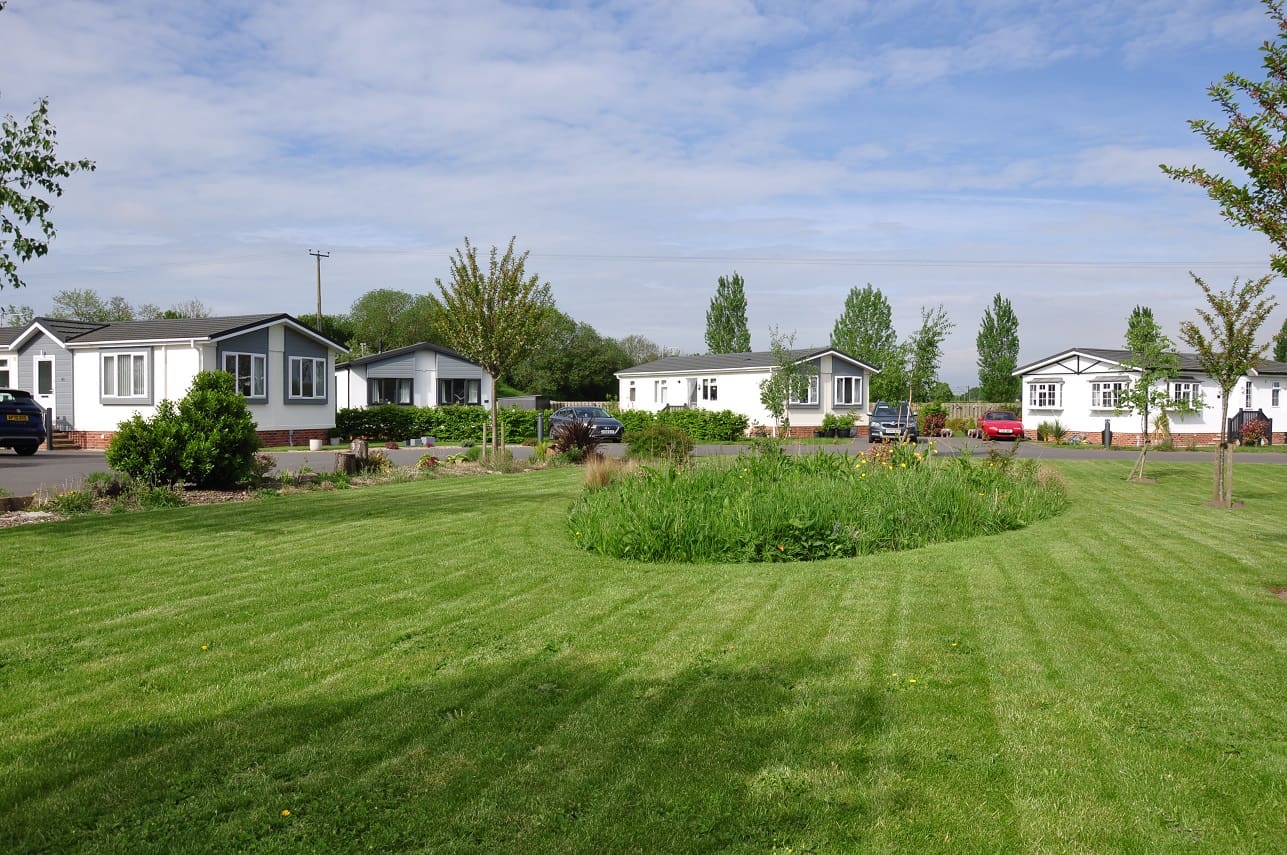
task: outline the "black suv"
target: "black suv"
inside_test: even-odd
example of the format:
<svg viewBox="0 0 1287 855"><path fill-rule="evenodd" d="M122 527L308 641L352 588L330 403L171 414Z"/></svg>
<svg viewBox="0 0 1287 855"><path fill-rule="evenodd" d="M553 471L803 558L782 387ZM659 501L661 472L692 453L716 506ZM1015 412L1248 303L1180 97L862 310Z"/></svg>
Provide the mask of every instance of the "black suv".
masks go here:
<svg viewBox="0 0 1287 855"><path fill-rule="evenodd" d="M45 420L45 411L34 399L29 392L16 389L0 388L0 447L11 447L20 455L33 455L46 439Z"/></svg>
<svg viewBox="0 0 1287 855"><path fill-rule="evenodd" d="M896 405L892 405L880 400L875 406L870 417L869 442L885 442L890 440L915 442L919 439L916 417L906 402L901 402Z"/></svg>

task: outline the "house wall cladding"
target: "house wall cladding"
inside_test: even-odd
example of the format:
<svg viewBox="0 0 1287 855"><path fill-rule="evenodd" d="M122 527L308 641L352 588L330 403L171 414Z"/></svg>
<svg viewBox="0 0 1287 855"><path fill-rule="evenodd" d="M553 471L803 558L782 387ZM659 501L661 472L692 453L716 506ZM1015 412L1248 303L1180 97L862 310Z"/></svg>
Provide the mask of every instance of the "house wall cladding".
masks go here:
<svg viewBox="0 0 1287 855"><path fill-rule="evenodd" d="M72 423L74 416L73 362L70 352L46 334L40 333L22 344L16 355L16 387L36 393L35 361L43 355L54 358L54 382L55 414L58 419Z"/></svg>
<svg viewBox="0 0 1287 855"><path fill-rule="evenodd" d="M370 379L415 378L416 354L413 352L389 359L369 363L364 366L366 377Z"/></svg>

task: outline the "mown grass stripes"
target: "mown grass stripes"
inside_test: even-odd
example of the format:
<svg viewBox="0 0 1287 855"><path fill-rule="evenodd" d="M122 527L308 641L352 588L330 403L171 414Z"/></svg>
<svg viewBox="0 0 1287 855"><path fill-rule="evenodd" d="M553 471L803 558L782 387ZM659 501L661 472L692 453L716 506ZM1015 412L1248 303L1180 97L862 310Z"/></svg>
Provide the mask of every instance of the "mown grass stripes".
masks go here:
<svg viewBox="0 0 1287 855"><path fill-rule="evenodd" d="M1286 841L1287 609L1265 586L1287 584L1276 552L1287 495L1287 469L1243 465L1236 476L1248 507L1232 514L1204 508L1210 467L1162 464L1157 485L1126 484L1126 465L1061 463L1071 503L1065 515L987 538L870 557L789 564L646 564L594 556L574 547L563 521L580 488L576 471L443 480L98 519L0 532L5 553L39 556L0 575L0 847L20 851L979 851L1272 851Z"/></svg>

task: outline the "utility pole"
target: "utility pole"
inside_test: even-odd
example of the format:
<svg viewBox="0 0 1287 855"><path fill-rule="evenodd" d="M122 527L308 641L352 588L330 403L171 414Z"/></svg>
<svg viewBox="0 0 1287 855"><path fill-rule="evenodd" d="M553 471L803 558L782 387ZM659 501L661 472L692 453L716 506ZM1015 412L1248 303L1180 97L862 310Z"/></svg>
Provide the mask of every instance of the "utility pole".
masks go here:
<svg viewBox="0 0 1287 855"><path fill-rule="evenodd" d="M330 252L313 251L309 249L308 254L316 258L317 270L317 289L316 293L317 299L316 315L317 333L322 334L322 308L321 285L321 262L322 258L330 258Z"/></svg>

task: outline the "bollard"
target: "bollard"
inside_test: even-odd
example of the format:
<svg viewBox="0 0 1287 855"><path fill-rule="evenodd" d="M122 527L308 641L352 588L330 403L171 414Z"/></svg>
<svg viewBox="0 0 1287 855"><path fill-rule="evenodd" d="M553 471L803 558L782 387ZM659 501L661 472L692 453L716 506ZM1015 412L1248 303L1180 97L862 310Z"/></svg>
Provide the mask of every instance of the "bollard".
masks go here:
<svg viewBox="0 0 1287 855"><path fill-rule="evenodd" d="M1112 444L1112 434L1110 420L1105 419L1104 428L1102 434L1102 444L1106 447L1110 447Z"/></svg>

